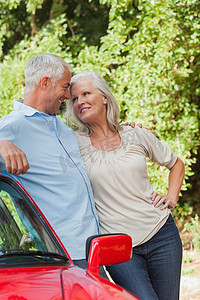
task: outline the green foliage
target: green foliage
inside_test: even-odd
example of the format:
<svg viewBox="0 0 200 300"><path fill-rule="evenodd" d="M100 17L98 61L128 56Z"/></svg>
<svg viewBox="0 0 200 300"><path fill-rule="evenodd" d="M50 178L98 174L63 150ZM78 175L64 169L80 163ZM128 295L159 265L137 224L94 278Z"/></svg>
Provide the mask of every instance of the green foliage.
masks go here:
<svg viewBox="0 0 200 300"><path fill-rule="evenodd" d="M25 249L23 250L30 249L31 246L33 251L34 250L33 246L34 246L32 241L27 244L23 244L23 246L20 245L20 242L23 236L24 235L29 236L29 232L23 224L15 207L12 200L7 192L1 191L0 194L1 198L5 204L5 206L10 214L11 218L8 218L8 222L5 221L0 223L0 249L3 253L13 249L17 250Z"/></svg>
<svg viewBox="0 0 200 300"><path fill-rule="evenodd" d="M26 4L27 10L27 12L31 13L35 15L36 9L38 9L42 8L42 3L43 5L44 0L31 0L27 1L27 6Z"/></svg>
<svg viewBox="0 0 200 300"><path fill-rule="evenodd" d="M184 275L189 274L193 274L194 273L194 269L193 268L188 270L187 270L183 268L181 271L181 274Z"/></svg>
<svg viewBox="0 0 200 300"><path fill-rule="evenodd" d="M100 1L110 5L109 24L107 34L101 38L101 47L85 47L80 53L76 62L75 72L82 71L88 69L94 69L101 73L109 83L117 99L121 109L121 118L125 120L139 122L149 129L161 140L166 142L183 160L186 166L186 173L183 191L189 186L188 179L193 173L190 166L195 162L194 156L199 146L199 127L198 104L200 93L199 49L200 41L200 5L198 1L146 1L129 1L123 0L119 1ZM148 162L151 180L158 192L166 193L168 171Z"/></svg>
<svg viewBox="0 0 200 300"><path fill-rule="evenodd" d="M184 253L183 258L183 262L186 264L188 264L192 262L192 258L186 253Z"/></svg>
<svg viewBox="0 0 200 300"><path fill-rule="evenodd" d="M188 197L184 202L182 198L181 200L177 205L173 211L173 214L177 216L183 224L186 221L188 216L194 218L196 214L196 211L195 206L198 205L199 201L200 201L200 197Z"/></svg>
<svg viewBox="0 0 200 300"><path fill-rule="evenodd" d="M194 250L200 251L200 236L199 231L200 233L200 223L199 216L196 215L195 218L191 218L191 220L190 222L185 224L184 226L185 230L189 232L190 234L191 232L192 237L192 241L194 246Z"/></svg>
<svg viewBox="0 0 200 300"><path fill-rule="evenodd" d="M1 190L0 195L3 200L3 201L11 214L15 222L20 230L20 234L28 234L28 232L24 226L19 218L19 216L13 203L11 199L10 198L9 194L6 192L2 191Z"/></svg>
<svg viewBox="0 0 200 300"><path fill-rule="evenodd" d="M192 258L187 254L189 253L185 252L183 254L183 263L186 267L187 265L192 263ZM189 268L189 269L184 267L183 265L181 272L182 275L190 274L194 273L194 269L193 268Z"/></svg>
<svg viewBox="0 0 200 300"><path fill-rule="evenodd" d="M74 67L74 72L89 70L96 70L108 81L121 109L121 120L139 122L149 129L161 140L167 143L184 161L186 168L186 175L183 190L187 189L189 185L189 179L193 174L191 166L196 162L195 157L199 144L200 60L200 2L196 0L101 0L69 0L64 1L54 0L39 1L25 0L12 0L6 1L0 0L0 53L2 61L0 65L1 78L0 85L0 116L8 114L12 108L12 100L23 97L24 85L24 71L26 63L31 56L43 52L51 52L59 55ZM158 192L166 193L168 181L168 171L148 161L148 165L151 181ZM178 206L177 213L190 212L188 207Z"/></svg>
<svg viewBox="0 0 200 300"><path fill-rule="evenodd" d="M47 52L53 53L59 55L65 59L71 65L71 57L70 52L67 52L67 47L65 52L62 51L63 45L61 38L66 32L67 28L67 24L65 22L65 17L66 16L62 15L56 19L53 19L50 24L42 29L37 35L32 38L23 40L12 49L9 54L5 56L3 61L0 65L1 80L0 83L0 117L9 113L12 109L12 101L18 99L23 98L24 88L24 72L26 65L27 61L34 55Z"/></svg>
<svg viewBox="0 0 200 300"><path fill-rule="evenodd" d="M65 21L68 25L69 31L62 35L62 39L67 43L71 44L71 38L77 47L73 47L73 51L78 52L83 45L82 41L87 41L88 45L98 44L101 36L106 33L108 18L108 8L101 5L95 0L90 3L84 0L69 0L65 1L55 0L7 0L9 1L0 0L0 58L3 59L4 55L18 43L22 40L35 35L54 19L64 14L65 14Z"/></svg>

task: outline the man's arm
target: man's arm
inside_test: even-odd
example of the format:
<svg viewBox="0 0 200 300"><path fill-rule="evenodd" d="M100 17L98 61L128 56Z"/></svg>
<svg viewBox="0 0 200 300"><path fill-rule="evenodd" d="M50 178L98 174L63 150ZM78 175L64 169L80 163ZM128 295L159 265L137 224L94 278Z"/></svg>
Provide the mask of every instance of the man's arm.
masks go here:
<svg viewBox="0 0 200 300"><path fill-rule="evenodd" d="M24 152L8 140L1 140L0 143L0 155L3 159L4 160L6 169L9 174L17 175L21 174L25 174L29 168L29 164L25 154Z"/></svg>

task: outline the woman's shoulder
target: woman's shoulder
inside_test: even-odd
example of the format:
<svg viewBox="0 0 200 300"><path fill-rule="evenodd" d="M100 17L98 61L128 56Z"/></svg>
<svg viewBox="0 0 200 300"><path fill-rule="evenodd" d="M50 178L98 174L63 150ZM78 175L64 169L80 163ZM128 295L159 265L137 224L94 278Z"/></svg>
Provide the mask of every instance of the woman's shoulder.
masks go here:
<svg viewBox="0 0 200 300"><path fill-rule="evenodd" d="M126 135L133 134L131 135L137 134L141 135L145 134L144 135L148 133L149 129L148 131L147 129L143 127L144 128L140 128L140 127L136 125L134 128L130 126L121 126L121 131L124 135L128 134Z"/></svg>
<svg viewBox="0 0 200 300"><path fill-rule="evenodd" d="M154 141L155 137L151 132L151 131L143 127L141 129L140 127L136 125L133 129L131 126L122 126L122 129L120 134L122 138L122 135L124 139L132 141L132 142L141 144L145 145L149 143L150 142Z"/></svg>
<svg viewBox="0 0 200 300"><path fill-rule="evenodd" d="M125 132L131 132L129 133L133 132L131 133L137 132L142 135L142 134L145 135L152 134L150 130L144 127L142 127L142 128L137 125L136 124L134 128L130 126L121 126L122 131Z"/></svg>

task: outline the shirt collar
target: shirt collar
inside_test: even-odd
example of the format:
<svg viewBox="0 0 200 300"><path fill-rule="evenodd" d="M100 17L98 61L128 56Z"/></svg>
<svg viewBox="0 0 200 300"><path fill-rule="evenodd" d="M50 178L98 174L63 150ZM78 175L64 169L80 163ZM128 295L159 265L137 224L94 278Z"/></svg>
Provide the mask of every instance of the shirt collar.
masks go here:
<svg viewBox="0 0 200 300"><path fill-rule="evenodd" d="M18 99L20 100L15 100L14 103L14 110L15 110L26 116L32 116L38 112L39 111L27 105L23 104L24 99Z"/></svg>
<svg viewBox="0 0 200 300"><path fill-rule="evenodd" d="M39 114L45 116L46 118L50 117L50 116L42 112L41 112L30 106L23 104L24 99L18 99L20 100L15 100L14 102L14 106L13 106L15 111L17 111L25 116L29 116L28 117L32 116L36 114Z"/></svg>

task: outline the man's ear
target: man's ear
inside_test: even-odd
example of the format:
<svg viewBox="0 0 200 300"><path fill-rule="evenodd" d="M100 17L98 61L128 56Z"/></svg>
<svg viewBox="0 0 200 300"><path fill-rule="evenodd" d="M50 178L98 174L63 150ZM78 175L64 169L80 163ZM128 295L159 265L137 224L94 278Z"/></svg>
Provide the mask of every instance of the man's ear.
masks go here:
<svg viewBox="0 0 200 300"><path fill-rule="evenodd" d="M42 77L42 79L40 81L40 86L42 89L46 89L49 85L51 81L49 77L47 76L46 76Z"/></svg>

